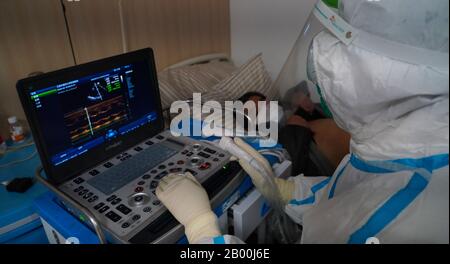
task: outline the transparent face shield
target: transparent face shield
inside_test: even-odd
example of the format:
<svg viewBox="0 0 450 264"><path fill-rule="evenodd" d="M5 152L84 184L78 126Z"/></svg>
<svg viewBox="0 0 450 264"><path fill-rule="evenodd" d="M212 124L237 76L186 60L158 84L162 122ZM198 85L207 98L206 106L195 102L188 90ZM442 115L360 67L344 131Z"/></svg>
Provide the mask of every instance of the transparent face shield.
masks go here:
<svg viewBox="0 0 450 264"><path fill-rule="evenodd" d="M327 106L321 95L324 91L317 79L314 58L315 52L313 46L318 47L320 38L322 44L327 41L332 42L336 40L347 46L353 46L396 61L441 69L448 71L448 0L435 0L431 5L429 1L422 0L408 1L397 0L383 1L348 0L319 0L313 8L310 15L276 81L275 85L279 88L283 104L286 109L291 109L295 107L296 99L299 95L298 91L302 90L301 83L306 81L308 91L313 102L321 104L323 112L331 116ZM333 38L325 38L322 33L329 33ZM323 52L327 48L325 44L320 46ZM431 13L436 14L431 18Z"/></svg>
<svg viewBox="0 0 450 264"><path fill-rule="evenodd" d="M319 0L314 7L293 47L275 83L275 85L279 88L283 104L288 113L294 111L298 106L298 102L300 97L304 96L306 87L308 95L313 103L320 103L322 112L328 117L333 117L321 95L320 87L317 81L313 58L313 43L314 39L320 32L329 30L324 25L323 21L319 20L320 16L324 16L322 9L326 6L328 11L338 14L338 0Z"/></svg>
<svg viewBox="0 0 450 264"><path fill-rule="evenodd" d="M325 103L321 95L320 88L317 82L316 74L313 59L313 51L312 44L315 37L321 32L327 30L321 21L317 17L321 12L316 4L308 18L300 35L297 39L293 48L277 79L275 84L280 90L282 96L283 106L289 110L294 111L297 106L298 97L306 93L305 88L305 81L308 95L313 103L320 103L322 110L326 116L331 117L331 113ZM332 1L318 1L325 4L332 10L337 13L338 0Z"/></svg>

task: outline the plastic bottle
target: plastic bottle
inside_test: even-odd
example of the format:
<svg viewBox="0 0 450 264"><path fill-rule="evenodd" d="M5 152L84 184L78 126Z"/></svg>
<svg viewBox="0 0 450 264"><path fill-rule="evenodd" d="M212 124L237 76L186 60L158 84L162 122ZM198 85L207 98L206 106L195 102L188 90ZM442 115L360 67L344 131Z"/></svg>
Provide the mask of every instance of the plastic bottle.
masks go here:
<svg viewBox="0 0 450 264"><path fill-rule="evenodd" d="M12 141L16 143L24 141L25 137L24 132L24 130L22 126L18 120L17 117L13 116L8 118L8 122L10 126L10 132Z"/></svg>

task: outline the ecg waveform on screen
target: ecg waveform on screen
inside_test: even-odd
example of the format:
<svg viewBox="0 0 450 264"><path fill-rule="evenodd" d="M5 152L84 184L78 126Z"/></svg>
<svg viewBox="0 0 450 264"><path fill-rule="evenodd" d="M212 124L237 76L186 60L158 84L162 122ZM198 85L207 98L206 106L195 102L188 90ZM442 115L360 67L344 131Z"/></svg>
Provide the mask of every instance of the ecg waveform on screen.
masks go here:
<svg viewBox="0 0 450 264"><path fill-rule="evenodd" d="M68 113L64 116L65 122L70 134L70 138L73 143L83 139L94 135L116 123L120 122L128 118L127 114L125 101L124 97L121 95L96 104Z"/></svg>

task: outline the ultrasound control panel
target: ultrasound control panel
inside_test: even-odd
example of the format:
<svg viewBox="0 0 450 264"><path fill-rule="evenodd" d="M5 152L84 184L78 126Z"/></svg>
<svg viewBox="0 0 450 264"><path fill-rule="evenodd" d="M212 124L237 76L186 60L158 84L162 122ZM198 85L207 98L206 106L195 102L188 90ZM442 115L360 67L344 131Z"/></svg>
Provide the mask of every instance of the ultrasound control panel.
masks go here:
<svg viewBox="0 0 450 264"><path fill-rule="evenodd" d="M182 173L189 172L197 178L202 184L212 175L229 164L230 155L210 143L198 141L184 137L174 137L167 131L141 143L75 178L61 185L59 189L90 210L100 222L101 226L105 229L116 239L123 241L128 241L167 210L156 197L155 191L161 179L172 173Z"/></svg>

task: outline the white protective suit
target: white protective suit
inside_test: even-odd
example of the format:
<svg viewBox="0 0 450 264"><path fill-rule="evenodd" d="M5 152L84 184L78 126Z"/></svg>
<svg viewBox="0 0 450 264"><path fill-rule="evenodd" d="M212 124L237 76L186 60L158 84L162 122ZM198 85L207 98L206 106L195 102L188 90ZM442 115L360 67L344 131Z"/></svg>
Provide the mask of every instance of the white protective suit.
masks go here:
<svg viewBox="0 0 450 264"><path fill-rule="evenodd" d="M295 187L294 199L286 206L286 212L297 222L303 225L302 243L365 243L370 237L376 237L380 243L449 243L449 76L448 67L436 67L405 62L387 57L354 45L346 46L328 32L322 32L314 39L313 46L314 61L318 84L336 122L352 135L351 154L343 160L331 178L294 177ZM341 2L340 12L344 19L355 27L382 38L423 49L441 52L448 58L448 1L410 1L398 0L374 2L351 0ZM233 238L226 236L224 241L233 242Z"/></svg>
<svg viewBox="0 0 450 264"><path fill-rule="evenodd" d="M314 38L312 45L313 59L318 86L337 124L351 134L351 154L344 158L332 177L311 177L297 176L288 180L295 182L295 192L284 209L292 219L303 226L301 243L364 243L375 240L381 243L449 243L449 83L448 60L448 0L392 0L386 1L342 0L340 4L340 14L350 25L376 38L382 38L395 46L425 52L438 52L447 57L447 65L429 63L420 64L423 58L406 60L388 55L382 51L353 44L345 45L329 32L322 32ZM213 238L206 237L197 242L228 243L241 242L235 237L226 235Z"/></svg>

